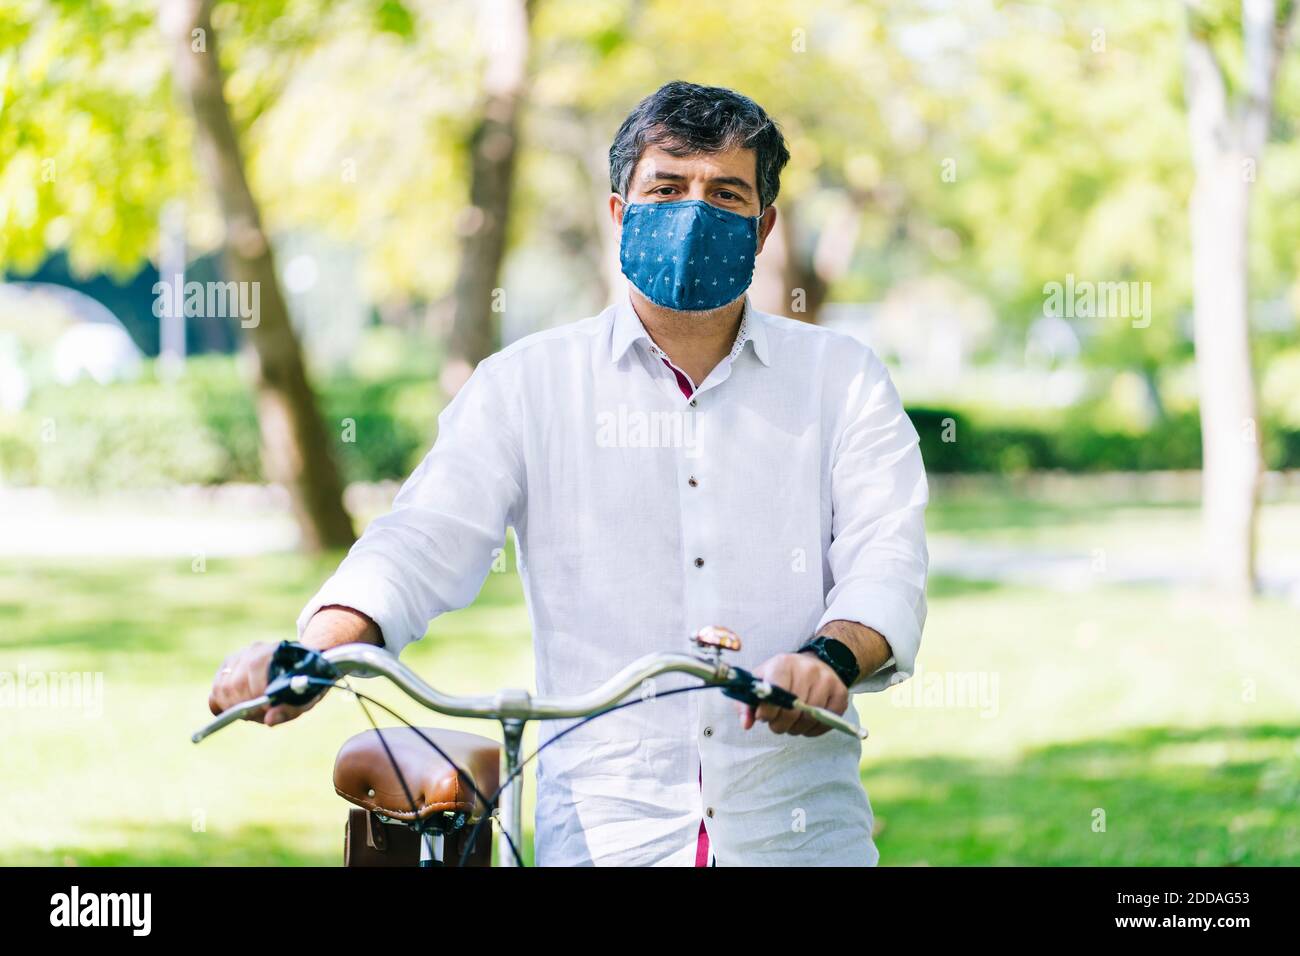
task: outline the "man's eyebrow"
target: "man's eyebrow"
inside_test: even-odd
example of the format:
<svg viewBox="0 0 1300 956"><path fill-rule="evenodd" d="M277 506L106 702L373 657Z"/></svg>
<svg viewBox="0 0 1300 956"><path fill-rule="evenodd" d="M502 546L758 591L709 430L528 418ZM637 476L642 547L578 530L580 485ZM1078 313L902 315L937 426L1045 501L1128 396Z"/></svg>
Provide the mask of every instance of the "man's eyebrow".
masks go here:
<svg viewBox="0 0 1300 956"><path fill-rule="evenodd" d="M713 178L709 180L710 184L725 185L729 185L741 188L747 191L753 192L753 186L745 179L741 177L731 176L723 176Z"/></svg>
<svg viewBox="0 0 1300 956"><path fill-rule="evenodd" d="M652 182L658 180L685 181L687 177L684 174L653 168L649 168L641 177L642 182Z"/></svg>
<svg viewBox="0 0 1300 956"><path fill-rule="evenodd" d="M652 168L645 171L640 180L644 183L648 183L663 180L678 182L686 181L687 177L683 174L666 170ZM737 187L752 193L754 189L753 185L747 180L741 177L733 176L721 176L708 179L709 185L727 185Z"/></svg>

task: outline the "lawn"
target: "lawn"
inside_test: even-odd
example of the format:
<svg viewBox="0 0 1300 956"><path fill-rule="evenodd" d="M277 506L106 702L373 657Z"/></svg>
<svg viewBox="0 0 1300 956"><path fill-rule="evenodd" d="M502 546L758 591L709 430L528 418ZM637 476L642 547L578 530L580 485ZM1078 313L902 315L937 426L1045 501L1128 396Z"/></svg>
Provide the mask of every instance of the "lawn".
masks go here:
<svg viewBox="0 0 1300 956"><path fill-rule="evenodd" d="M1236 611L1196 592L1107 586L1066 594L939 578L934 580L921 672L911 682L856 702L872 733L863 750L862 774L877 813L878 839L884 864L1300 864L1300 640L1296 608L1271 600ZM329 785L333 756L342 739L368 726L356 703L334 693L305 720L272 730L240 724L195 747L187 738L206 718L206 686L224 654L245 642L290 637L296 612L337 560L275 555L208 561L201 572L178 560L7 559L0 563L0 672L71 671L102 673L103 698L88 708L0 707L0 864L337 864L345 809ZM440 619L405 659L437 686L461 694L532 684L528 625L515 576L492 574L475 606ZM428 722L398 694L377 694L409 717ZM483 731L469 722L436 718L433 723ZM940 522L961 523L955 509Z"/></svg>
<svg viewBox="0 0 1300 956"><path fill-rule="evenodd" d="M1133 560L1172 561L1198 556L1201 548L1200 502L1184 493L1154 494L1142 501L1131 496L1110 497L1084 477L1074 491L1059 489L1055 493L1029 492L1011 480L982 480L965 487L944 485L942 476L933 479L932 501L927 512L927 526L932 533L956 536L982 543L1043 549L1050 551L1073 550L1088 554L1098 551ZM1258 530L1258 555L1260 564L1294 564L1297 557L1296 541L1300 538L1300 487L1275 488L1263 495Z"/></svg>

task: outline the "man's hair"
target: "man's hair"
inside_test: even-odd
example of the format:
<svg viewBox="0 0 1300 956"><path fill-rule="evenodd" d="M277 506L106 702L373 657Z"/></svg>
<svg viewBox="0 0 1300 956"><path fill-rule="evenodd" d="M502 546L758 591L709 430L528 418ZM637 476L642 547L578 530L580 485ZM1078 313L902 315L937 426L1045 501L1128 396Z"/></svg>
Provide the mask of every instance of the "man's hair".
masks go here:
<svg viewBox="0 0 1300 956"><path fill-rule="evenodd" d="M632 173L646 146L655 145L676 156L705 152L718 152L734 147L749 148L755 151L760 208L765 208L775 201L779 190L780 173L790 157L780 129L761 107L749 98L729 89L703 86L674 80L666 84L638 104L622 123L609 151L611 189L626 199Z"/></svg>

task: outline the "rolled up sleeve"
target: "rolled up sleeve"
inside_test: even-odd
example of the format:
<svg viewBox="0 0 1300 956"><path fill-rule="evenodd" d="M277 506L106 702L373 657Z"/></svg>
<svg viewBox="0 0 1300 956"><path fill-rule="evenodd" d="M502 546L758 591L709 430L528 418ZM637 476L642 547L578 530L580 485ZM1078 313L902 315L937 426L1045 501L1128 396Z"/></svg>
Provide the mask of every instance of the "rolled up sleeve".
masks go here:
<svg viewBox="0 0 1300 956"><path fill-rule="evenodd" d="M883 363L871 352L851 387L845 425L835 449L831 474L833 521L828 560L832 581L819 629L835 619L855 622L876 630L889 642L893 660L876 673L862 676L851 689L855 692L880 691L913 675L927 611L925 592L928 564L924 519L928 488L916 432Z"/></svg>
<svg viewBox="0 0 1300 956"><path fill-rule="evenodd" d="M523 471L515 427L515 407L494 359L487 359L478 368L438 418L438 436L432 449L402 486L389 513L372 521L338 568L306 606L296 622L300 638L314 613L331 604L352 608L370 617L379 627L386 647L395 654L424 635L430 621L441 613L467 606L477 595L491 567L494 550L504 544L505 535L523 499Z"/></svg>

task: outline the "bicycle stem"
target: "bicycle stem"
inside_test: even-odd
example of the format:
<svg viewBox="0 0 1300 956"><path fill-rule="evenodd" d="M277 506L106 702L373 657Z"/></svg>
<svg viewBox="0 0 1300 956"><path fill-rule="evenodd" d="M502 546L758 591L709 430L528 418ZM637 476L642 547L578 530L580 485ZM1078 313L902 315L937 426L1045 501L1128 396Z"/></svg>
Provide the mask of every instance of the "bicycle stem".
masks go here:
<svg viewBox="0 0 1300 956"><path fill-rule="evenodd" d="M504 770L507 782L501 793L498 807L501 825L517 847L522 839L522 790L523 780L518 776L519 758L525 721L520 719L503 719L501 723L503 734ZM500 866L513 867L518 863L513 853L507 854L503 849L500 855Z"/></svg>

